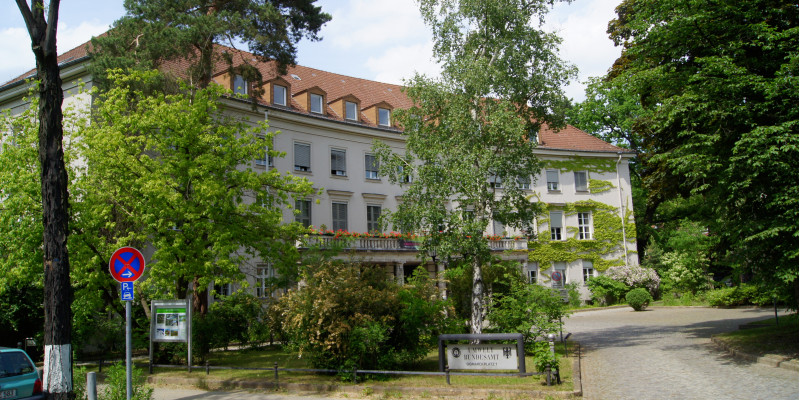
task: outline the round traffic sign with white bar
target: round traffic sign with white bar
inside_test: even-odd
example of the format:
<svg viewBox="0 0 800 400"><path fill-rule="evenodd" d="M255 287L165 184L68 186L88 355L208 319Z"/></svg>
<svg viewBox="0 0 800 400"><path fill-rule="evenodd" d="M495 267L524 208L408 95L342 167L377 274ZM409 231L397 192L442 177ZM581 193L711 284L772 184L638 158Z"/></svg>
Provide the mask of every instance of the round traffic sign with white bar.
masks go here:
<svg viewBox="0 0 800 400"><path fill-rule="evenodd" d="M114 252L109 261L109 270L114 279L120 282L133 282L140 278L144 271L145 267L145 261L140 251L131 247L122 247Z"/></svg>

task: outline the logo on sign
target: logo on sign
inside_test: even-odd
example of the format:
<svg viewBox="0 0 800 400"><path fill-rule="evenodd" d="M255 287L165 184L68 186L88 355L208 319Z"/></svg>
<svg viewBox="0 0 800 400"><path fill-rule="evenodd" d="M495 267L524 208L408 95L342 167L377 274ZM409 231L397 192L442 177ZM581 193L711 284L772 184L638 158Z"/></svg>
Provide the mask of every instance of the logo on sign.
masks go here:
<svg viewBox="0 0 800 400"><path fill-rule="evenodd" d="M123 282L132 282L137 280L143 274L145 267L145 261L140 251L131 247L124 247L115 251L109 261L109 270L116 281Z"/></svg>

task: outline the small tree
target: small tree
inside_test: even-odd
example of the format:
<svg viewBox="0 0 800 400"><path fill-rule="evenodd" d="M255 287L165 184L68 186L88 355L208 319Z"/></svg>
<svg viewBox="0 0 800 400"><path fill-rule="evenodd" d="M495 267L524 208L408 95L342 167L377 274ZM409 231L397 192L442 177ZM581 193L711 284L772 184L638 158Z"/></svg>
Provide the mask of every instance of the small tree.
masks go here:
<svg viewBox="0 0 800 400"><path fill-rule="evenodd" d="M568 315L566 311L566 306L558 292L540 285L526 283L513 279L510 293L498 295L493 300L487 316L493 331L504 333L522 333L526 345L532 345L537 338L543 338L549 333L557 333L562 325L562 318Z"/></svg>

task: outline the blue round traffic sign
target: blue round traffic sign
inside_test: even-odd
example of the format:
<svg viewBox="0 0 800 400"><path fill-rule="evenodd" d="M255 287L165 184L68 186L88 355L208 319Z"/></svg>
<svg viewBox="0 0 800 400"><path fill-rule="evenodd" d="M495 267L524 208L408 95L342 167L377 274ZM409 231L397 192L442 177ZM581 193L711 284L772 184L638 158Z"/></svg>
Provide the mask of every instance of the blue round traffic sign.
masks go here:
<svg viewBox="0 0 800 400"><path fill-rule="evenodd" d="M562 278L562 274L558 271L556 271L551 274L551 278L555 281L561 281Z"/></svg>
<svg viewBox="0 0 800 400"><path fill-rule="evenodd" d="M122 247L114 252L109 261L109 270L114 279L120 282L133 282L140 278L144 271L145 267L145 261L140 251L131 247Z"/></svg>

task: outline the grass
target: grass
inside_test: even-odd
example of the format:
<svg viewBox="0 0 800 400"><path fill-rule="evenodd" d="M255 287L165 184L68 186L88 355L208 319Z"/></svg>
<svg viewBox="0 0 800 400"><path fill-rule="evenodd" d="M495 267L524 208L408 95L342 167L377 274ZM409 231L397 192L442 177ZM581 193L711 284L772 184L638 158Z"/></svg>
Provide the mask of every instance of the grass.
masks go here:
<svg viewBox="0 0 800 400"><path fill-rule="evenodd" d="M770 325L762 327L745 329L718 335L717 338L724 341L731 346L746 353L761 356L768 354L774 354L794 359L798 359L798 339L800 335L798 328L798 313L779 317L779 322L776 326L774 317L764 320L751 323L753 325Z"/></svg>
<svg viewBox="0 0 800 400"><path fill-rule="evenodd" d="M451 375L451 386L457 388L466 388L508 390L573 391L572 370L572 358L562 357L560 363L561 385L546 386L545 376L520 377L484 377ZM277 361L279 368L311 368L304 359L277 346L265 348L214 352L209 355L209 364L213 366L272 368ZM398 387L448 387L444 376L413 375L377 375L367 376L359 375L359 384L370 384L389 388ZM351 382L345 382L339 376L317 373L279 371L279 383L290 383L351 385ZM217 370L211 369L208 378L212 380L231 381L242 381L259 380L274 381L274 372L270 370L265 371L243 370ZM156 368L153 374L159 377L206 378L204 367L199 367L190 374L184 369ZM438 351L433 351L414 368L406 369L416 371L438 371ZM535 365L532 357L526 357L526 366L529 372L535 370ZM555 347L558 354L563 355L564 349L560 343Z"/></svg>

